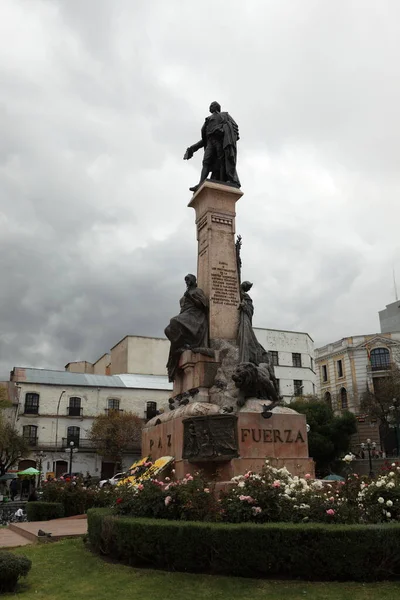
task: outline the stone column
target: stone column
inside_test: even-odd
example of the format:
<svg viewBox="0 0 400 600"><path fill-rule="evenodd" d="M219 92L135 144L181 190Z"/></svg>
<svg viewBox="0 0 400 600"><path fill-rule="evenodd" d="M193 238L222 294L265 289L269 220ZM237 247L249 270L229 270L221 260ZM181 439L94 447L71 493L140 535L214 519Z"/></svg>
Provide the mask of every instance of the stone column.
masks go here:
<svg viewBox="0 0 400 600"><path fill-rule="evenodd" d="M235 242L235 204L244 193L237 188L209 181L205 181L193 196L188 206L195 208L198 246L198 267L197 272L198 286L205 292L210 302L210 317L209 330L210 340L223 339L232 341L236 339L239 319L239 285L236 261Z"/></svg>

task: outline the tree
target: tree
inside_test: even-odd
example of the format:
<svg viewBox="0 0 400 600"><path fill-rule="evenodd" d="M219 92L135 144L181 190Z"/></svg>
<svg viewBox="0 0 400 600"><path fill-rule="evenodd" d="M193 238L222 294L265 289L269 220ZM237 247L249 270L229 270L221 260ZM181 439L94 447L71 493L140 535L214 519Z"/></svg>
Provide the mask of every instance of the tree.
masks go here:
<svg viewBox="0 0 400 600"><path fill-rule="evenodd" d="M292 408L298 412L305 415L310 428L308 435L309 449L310 456L315 460L317 472L321 474L329 471L334 461L350 450L351 437L357 430L355 415L346 411L339 416L335 416L330 406L326 402L313 398L309 400L300 399L290 404L290 408Z"/></svg>
<svg viewBox="0 0 400 600"><path fill-rule="evenodd" d="M117 463L122 461L123 452L140 448L141 438L142 420L135 414L131 412L124 412L117 410L111 410L106 414L101 414L95 418L88 436L94 443L98 453L104 457L110 458Z"/></svg>
<svg viewBox="0 0 400 600"><path fill-rule="evenodd" d="M7 471L9 469L14 466L17 461L29 451L29 449L24 439L7 419L4 410L11 407L12 405L9 400L7 388L3 385L0 385L0 476L4 475Z"/></svg>
<svg viewBox="0 0 400 600"><path fill-rule="evenodd" d="M7 391L7 388L0 384L0 409L10 408L12 405L9 399Z"/></svg>
<svg viewBox="0 0 400 600"><path fill-rule="evenodd" d="M12 425L12 424L5 420L3 415L0 414L0 476L4 475L21 457L28 453L29 449L24 439Z"/></svg>
<svg viewBox="0 0 400 600"><path fill-rule="evenodd" d="M384 377L380 377L374 378L373 391L368 390L363 395L360 405L361 410L370 416L376 418L385 429L387 430L393 414L392 406L396 404L396 400L400 402L400 368L394 364Z"/></svg>

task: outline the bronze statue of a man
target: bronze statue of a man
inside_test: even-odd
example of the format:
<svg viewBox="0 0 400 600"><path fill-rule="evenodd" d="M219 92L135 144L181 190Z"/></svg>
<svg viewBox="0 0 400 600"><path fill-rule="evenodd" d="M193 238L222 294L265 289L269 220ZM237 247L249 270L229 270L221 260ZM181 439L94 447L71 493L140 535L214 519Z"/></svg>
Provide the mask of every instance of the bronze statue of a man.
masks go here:
<svg viewBox="0 0 400 600"><path fill-rule="evenodd" d="M201 140L187 149L183 160L189 160L197 150L204 147L204 151L203 164L199 184L190 188L191 191L195 192L201 184L208 176L211 172L211 179L237 187L240 187L240 182L236 171L237 151L237 142L239 139L239 131L238 126L228 112L221 112L221 107L219 103L214 101L209 108L211 114L207 117L201 130Z"/></svg>

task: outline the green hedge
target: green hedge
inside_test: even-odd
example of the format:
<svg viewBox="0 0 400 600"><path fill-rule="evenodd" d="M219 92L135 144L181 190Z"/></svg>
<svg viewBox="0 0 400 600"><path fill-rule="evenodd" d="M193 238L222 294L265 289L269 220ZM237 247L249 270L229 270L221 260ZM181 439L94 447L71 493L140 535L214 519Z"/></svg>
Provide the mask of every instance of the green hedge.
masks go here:
<svg viewBox="0 0 400 600"><path fill-rule="evenodd" d="M42 502L39 501L35 502L27 502L26 509L28 521L43 521L60 518L64 517L65 512L62 504L55 502Z"/></svg>
<svg viewBox="0 0 400 600"><path fill-rule="evenodd" d="M270 578L298 578L306 580L348 580L369 581L400 577L400 524L370 525L339 525L274 523L268 524L224 524L141 519L113 516L109 509L90 509L88 513L88 535L92 548L96 551L135 566L147 566L171 570Z"/></svg>
<svg viewBox="0 0 400 600"><path fill-rule="evenodd" d="M31 567L31 562L28 558L21 556L17 556L9 552L2 552L0 554L0 593L10 592L14 592L17 584L18 578L21 576L26 576Z"/></svg>

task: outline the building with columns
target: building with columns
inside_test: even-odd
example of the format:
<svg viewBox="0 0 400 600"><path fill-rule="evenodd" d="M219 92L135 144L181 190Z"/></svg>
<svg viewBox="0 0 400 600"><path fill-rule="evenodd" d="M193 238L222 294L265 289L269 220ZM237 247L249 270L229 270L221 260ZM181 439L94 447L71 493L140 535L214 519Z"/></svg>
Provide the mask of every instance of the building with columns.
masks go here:
<svg viewBox="0 0 400 600"><path fill-rule="evenodd" d="M368 390L374 392L382 378L386 376L393 363L400 364L400 333L381 333L348 337L326 345L315 350L315 360L317 375L317 389L318 395L331 405L335 411L349 410L357 414L360 410L360 402L364 393Z"/></svg>

